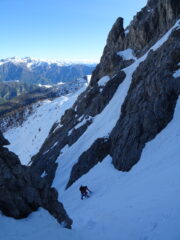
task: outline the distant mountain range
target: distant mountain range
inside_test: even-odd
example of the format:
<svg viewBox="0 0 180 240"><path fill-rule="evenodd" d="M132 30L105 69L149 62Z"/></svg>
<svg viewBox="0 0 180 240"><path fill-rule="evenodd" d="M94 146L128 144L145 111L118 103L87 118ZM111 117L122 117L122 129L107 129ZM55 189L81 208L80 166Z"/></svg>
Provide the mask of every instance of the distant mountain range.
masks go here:
<svg viewBox="0 0 180 240"><path fill-rule="evenodd" d="M14 81L3 83L0 82L0 120L2 116L2 115L9 114L9 113L14 111L18 111L26 106L30 105L39 101L41 101L47 99L53 99L60 96L66 95L70 93L74 93L75 92L86 84L89 80L88 81L88 76L87 76L83 78L79 78L74 81L70 82L53 84L54 85L40 85L42 84L37 85L33 84L29 85L25 83L17 82L19 81Z"/></svg>
<svg viewBox="0 0 180 240"><path fill-rule="evenodd" d="M18 81L30 84L55 84L59 82L70 82L75 80L80 77L91 74L95 67L97 63L81 62L69 62L54 60L44 60L36 59L28 57L24 58L18 58L14 57L12 58L0 59L0 82L14 81Z"/></svg>

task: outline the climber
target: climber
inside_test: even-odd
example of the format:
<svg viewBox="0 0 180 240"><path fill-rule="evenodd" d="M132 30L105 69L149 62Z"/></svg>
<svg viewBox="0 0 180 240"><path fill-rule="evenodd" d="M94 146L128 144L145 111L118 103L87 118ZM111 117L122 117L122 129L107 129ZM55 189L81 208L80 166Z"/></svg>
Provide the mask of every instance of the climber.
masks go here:
<svg viewBox="0 0 180 240"><path fill-rule="evenodd" d="M79 189L81 193L81 197L82 201L84 197L85 198L90 197L88 193L92 193L93 192L89 190L87 186L83 186L81 185Z"/></svg>

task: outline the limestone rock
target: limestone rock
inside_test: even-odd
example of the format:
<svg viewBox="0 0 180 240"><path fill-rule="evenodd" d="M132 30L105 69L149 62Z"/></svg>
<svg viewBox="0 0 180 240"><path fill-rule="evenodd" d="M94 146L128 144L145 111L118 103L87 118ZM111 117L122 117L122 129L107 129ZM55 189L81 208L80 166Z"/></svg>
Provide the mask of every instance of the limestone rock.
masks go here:
<svg viewBox="0 0 180 240"><path fill-rule="evenodd" d="M2 133L0 133L0 211L7 216L19 219L26 217L32 212L37 210L40 207L42 207L49 211L58 221L59 223L63 223L64 227L71 228L72 220L68 216L62 205L58 200L58 194L55 189L50 187L45 180L40 177L34 172L30 171L30 168L27 167L20 164L18 157L13 153L3 146L8 143L3 137Z"/></svg>

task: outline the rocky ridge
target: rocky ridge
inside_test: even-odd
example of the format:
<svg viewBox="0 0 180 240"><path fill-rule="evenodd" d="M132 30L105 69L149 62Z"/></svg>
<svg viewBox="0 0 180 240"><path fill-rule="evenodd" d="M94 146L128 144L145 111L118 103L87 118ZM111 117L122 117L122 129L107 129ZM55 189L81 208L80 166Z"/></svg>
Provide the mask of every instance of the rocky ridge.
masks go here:
<svg viewBox="0 0 180 240"><path fill-rule="evenodd" d="M82 153L77 162L72 169L70 178L67 187L68 187L76 180L91 169L98 161L102 161L105 156L109 154L112 156L114 167L120 170L128 171L137 163L141 155L142 150L146 143L157 135L169 122L172 119L177 98L180 92L179 78L174 78L173 73L179 68L180 56L180 41L179 43L180 32L179 27L174 28L166 41L154 50L149 49L161 39L166 32L177 22L180 12L180 2L176 0L149 0L147 4L134 18L130 25L124 31L122 18L118 18L109 34L100 63L96 68L92 76L90 84L85 92L81 94L71 109L67 110L62 118L60 123L53 126L49 135L38 154L32 158L32 164L31 168L40 175L45 170L47 174L45 179L51 184L55 175L55 171L57 167L56 159L60 154L62 148L66 145L70 146L78 140L92 123L94 118L104 110L113 97L116 91L122 84L125 81L127 73L125 69L128 67L133 68L131 83L126 97L122 106L119 106L121 114L113 130L106 137L96 140L86 152ZM134 56L130 59L124 59L118 52L132 48ZM98 84L105 77L109 78L105 85ZM138 66L133 65L138 62Z"/></svg>
<svg viewBox="0 0 180 240"><path fill-rule="evenodd" d="M128 62L122 60L122 58L117 55L117 52L130 48L134 50L134 54L139 57L146 53L155 42L169 29L170 29L177 19L178 19L179 15L180 4L178 0L148 0L147 5L138 12L131 22L129 26L124 30L123 23L123 18L118 18L111 30L108 36L106 45L103 52L100 63L96 68L92 78L91 84L93 85L95 81L96 82L102 77L106 75L110 75L111 76L128 65Z"/></svg>

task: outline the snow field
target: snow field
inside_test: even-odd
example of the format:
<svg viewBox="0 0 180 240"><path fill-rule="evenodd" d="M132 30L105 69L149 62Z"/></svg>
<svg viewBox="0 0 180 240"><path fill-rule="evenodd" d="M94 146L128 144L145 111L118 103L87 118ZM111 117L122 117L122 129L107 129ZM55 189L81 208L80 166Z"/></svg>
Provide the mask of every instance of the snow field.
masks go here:
<svg viewBox="0 0 180 240"><path fill-rule="evenodd" d="M175 25L156 43L149 49L145 55L138 59L132 64L124 69L122 70L125 72L126 76L123 82L119 86L117 90L107 106L104 109L101 113L95 116L91 125L87 129L85 133L70 147L66 146L62 149L61 154L57 160L58 166L53 184L58 190L60 194L64 191L70 176L71 170L73 166L78 160L81 154L89 148L97 138L107 137L112 130L118 120L120 116L121 106L123 103L126 96L132 80L132 75L139 65L142 62L146 59L150 50L157 50L168 38L173 30L180 25L180 21L177 21ZM61 180L59 180L59 176L61 176ZM107 76L104 77L107 79Z"/></svg>
<svg viewBox="0 0 180 240"><path fill-rule="evenodd" d="M180 141L180 128L179 124L180 114L180 100L179 98L174 117L171 123L151 142L147 143L140 160L133 168L130 172L124 173L116 170L111 163L111 157L109 156L101 163L98 164L86 174L77 181L66 191L61 195L61 199L67 211L74 221L73 227L80 233L82 239L94 240L98 239L109 240L116 240L120 239L125 240L137 240L141 239L156 240L180 240L180 231L179 227L180 217L179 213L180 209L180 182L179 175L180 163L179 159L180 151L178 144ZM80 198L79 186L82 184L87 185L93 192L91 197L82 201Z"/></svg>
<svg viewBox="0 0 180 240"><path fill-rule="evenodd" d="M57 188L60 194L60 198L63 202L70 215L74 219L76 230L79 226L81 229L80 231L83 235L83 218L85 222L84 228L87 229L90 223L92 231L85 232L83 237L90 236L89 239L99 239L119 239L120 233L123 240L124 239L147 239L147 236L152 235L151 239L155 239L150 231L157 228L156 223L163 219L157 220L156 215L161 218L169 202L176 202L175 198L169 200L169 194L170 188L157 198L156 193L161 190L165 183L166 178L165 171L171 175L168 169L169 163L162 174L158 171L151 171L157 168L156 163L152 163L152 168L147 166L151 161L142 167L142 174L146 179L137 176L132 169L131 173L123 174L119 172L115 175L116 170L112 170L112 166L107 169L102 162L96 174L96 178L90 180L91 172L96 171L97 165L87 174L74 183L70 190L64 191L69 178L72 167L77 161L80 155L89 148L94 141L98 138L107 136L115 125L119 117L121 106L126 96L132 79L132 75L141 62L145 60L150 50L157 50L168 38L173 30L179 25L179 20L144 56L138 59L131 65L123 70L127 76L121 85L120 85L110 102L100 114L95 117L93 122L75 144L70 147L65 146L61 154L58 159L58 167L53 185ZM91 187L95 179L95 186L101 191L101 196L98 201L93 197L92 202L96 207L94 205L80 211L79 207L81 202L76 205L78 186L84 183ZM153 230L153 234L157 235L157 239L161 239L159 236L166 232L162 239L169 239L167 233L164 228L159 227L157 231ZM121 182L121 175L126 175L127 182L124 187ZM111 187L111 195L106 194L109 190L108 185ZM117 189L122 189L124 192L117 194ZM162 201L163 194L165 194L167 201ZM159 182L161 174L164 183ZM149 169L146 177L144 169ZM97 187L97 177L100 182L99 187ZM161 161L158 168L162 168L163 164ZM155 189L150 192L147 186ZM112 185L117 182L116 187L112 188ZM107 214L108 205L111 205L110 209ZM112 229L114 229L114 234L112 238ZM108 216L114 216L114 218L119 221L114 221L113 217ZM131 180L132 174L136 175ZM90 211L90 217L86 213ZM159 224L165 226L165 222ZM161 151L162 147L156 149ZM165 151L165 158L167 155L167 151ZM112 200L118 198L117 202ZM160 147L165 140L160 143ZM152 152L148 155L152 157ZM133 221L129 227L129 222ZM170 231L171 236L174 231ZM175 204L175 209L177 208L177 204ZM68 192L72 193L68 196ZM120 198L116 195L120 194ZM120 203L121 207L117 207ZM144 215L140 214L144 211ZM156 160L156 155L153 156ZM151 199L154 204L151 204ZM110 226L109 230L105 231ZM162 155L160 151L159 156ZM139 196L143 194L146 196ZM116 215L117 211L120 213ZM139 192L138 196L135 195ZM108 174L108 180L106 180ZM100 229L103 229L101 233ZM95 210L93 213L94 206ZM102 238L100 236L102 233ZM122 236L123 231L124 235Z"/></svg>
<svg viewBox="0 0 180 240"><path fill-rule="evenodd" d="M178 144L180 141L180 127L179 123L180 113L180 99L179 99L175 110L174 118L164 130L153 140L147 143L140 160L133 168L130 172L120 172L115 169L111 163L111 157L109 156L74 183L69 189L62 194L60 198L69 214L74 219L73 230L62 229L53 217L49 215L46 211L42 209L30 215L27 219L19 220L18 221L4 216L0 216L1 222L0 235L0 239L7 240L35 240L40 238L46 240L52 239L53 240L61 239L66 240L97 240L101 239L106 240L145 240L180 240L180 234L179 226L180 218L180 182L179 175L180 163L179 158L180 150ZM79 185L86 184L93 192L91 197L82 201L80 198Z"/></svg>
<svg viewBox="0 0 180 240"><path fill-rule="evenodd" d="M64 114L65 110L71 107L77 98L80 93L85 90L85 86L73 94L70 94L63 96L57 98L52 101L48 100L43 101L39 107L37 107L33 114L29 116L27 120L21 126L14 128L8 130L4 135L9 141L10 145L7 146L9 150L14 152L18 155L20 159L22 164L27 165L31 159L31 157L37 153L47 137L52 126L55 122L59 122L62 115Z"/></svg>
<svg viewBox="0 0 180 240"><path fill-rule="evenodd" d="M36 213L31 214L29 218L17 221L6 217L0 217L1 221L0 239L7 240L21 239L34 240L41 238L45 240L51 239L56 240L60 238L64 240L120 240L180 240L180 234L179 226L180 218L180 181L179 174L180 164L179 157L180 127L179 123L180 115L180 99L178 100L173 120L169 124L155 139L146 144L139 162L134 166L130 172L125 173L117 171L111 163L111 156L106 157L103 162L98 164L85 175L78 180L66 192L64 189L68 181L71 169L82 153L89 148L96 138L107 136L114 126L120 114L120 107L123 102L129 88L133 73L141 62L145 60L149 51L142 58L138 59L130 66L124 70L126 74L126 78L117 90L111 101L101 113L95 117L93 122L77 142L70 147L65 146L62 155L57 159L58 163L58 167L53 185L58 189L60 201L62 201L69 215L74 222L72 231L62 229L50 215L46 211L41 210ZM79 186L82 184L88 186L93 192L91 197L82 201L80 198ZM161 38L151 49L155 51L159 47L167 40L172 30L178 26L179 22Z"/></svg>
<svg viewBox="0 0 180 240"><path fill-rule="evenodd" d="M48 240L60 240L58 239L67 240L80 240L78 234L73 230L69 230L62 228L58 222L45 210L43 209L39 209L38 211L31 214L28 218L20 220L17 220L3 216L0 215L1 224L0 233L0 239L3 240L41 240L39 239Z"/></svg>

